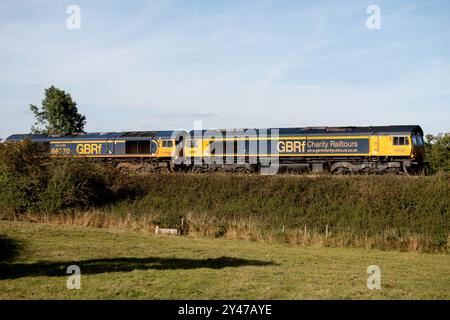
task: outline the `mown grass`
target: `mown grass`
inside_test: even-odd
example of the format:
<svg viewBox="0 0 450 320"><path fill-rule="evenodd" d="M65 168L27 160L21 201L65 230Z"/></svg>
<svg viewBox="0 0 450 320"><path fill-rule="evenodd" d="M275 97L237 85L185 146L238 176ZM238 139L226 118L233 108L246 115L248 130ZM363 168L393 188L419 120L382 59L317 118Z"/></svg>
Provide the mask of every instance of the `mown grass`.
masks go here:
<svg viewBox="0 0 450 320"><path fill-rule="evenodd" d="M0 221L0 234L9 244L20 243L19 250L14 257L8 256L8 260L0 262L0 299L218 299L434 299L450 299L450 256L443 254L423 254L404 252L338 248L305 247L249 241L184 237L166 237L126 231L115 231L77 226L54 225L20 222ZM81 290L68 290L66 268L73 264L79 265L82 273ZM366 286L368 266L376 264L381 268L381 290L369 290Z"/></svg>

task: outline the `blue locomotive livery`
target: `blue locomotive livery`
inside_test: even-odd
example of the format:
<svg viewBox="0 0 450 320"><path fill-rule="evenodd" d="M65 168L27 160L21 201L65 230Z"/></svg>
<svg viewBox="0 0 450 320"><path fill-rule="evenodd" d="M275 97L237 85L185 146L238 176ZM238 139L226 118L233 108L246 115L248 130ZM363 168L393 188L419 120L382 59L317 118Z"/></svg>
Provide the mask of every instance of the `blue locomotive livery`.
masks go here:
<svg viewBox="0 0 450 320"><path fill-rule="evenodd" d="M64 143L58 142L54 143L50 143L50 151L51 155L56 156L72 155L79 156L105 156L114 152L114 150L110 143L106 142L66 142Z"/></svg>
<svg viewBox="0 0 450 320"><path fill-rule="evenodd" d="M303 140L282 140L277 143L277 151L281 154L352 154L369 154L369 138L357 139L305 139Z"/></svg>

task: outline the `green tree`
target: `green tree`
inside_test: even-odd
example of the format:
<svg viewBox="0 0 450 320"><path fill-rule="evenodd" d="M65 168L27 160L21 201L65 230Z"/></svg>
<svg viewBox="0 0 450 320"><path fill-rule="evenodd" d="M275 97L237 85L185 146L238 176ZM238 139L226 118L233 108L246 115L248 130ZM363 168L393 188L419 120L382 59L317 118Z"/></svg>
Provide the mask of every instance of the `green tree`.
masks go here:
<svg viewBox="0 0 450 320"><path fill-rule="evenodd" d="M84 132L84 126L86 122L86 117L78 112L77 105L73 100L70 94L53 86L52 86L45 90L45 97L40 108L35 105L30 104L30 109L34 114L36 119L36 123L31 129L33 133L56 134L63 134Z"/></svg>
<svg viewBox="0 0 450 320"><path fill-rule="evenodd" d="M425 151L426 159L430 164L431 169L435 172L440 171L445 171L450 172L450 134L439 134L435 136L430 134L426 135L427 141L425 145L426 150Z"/></svg>

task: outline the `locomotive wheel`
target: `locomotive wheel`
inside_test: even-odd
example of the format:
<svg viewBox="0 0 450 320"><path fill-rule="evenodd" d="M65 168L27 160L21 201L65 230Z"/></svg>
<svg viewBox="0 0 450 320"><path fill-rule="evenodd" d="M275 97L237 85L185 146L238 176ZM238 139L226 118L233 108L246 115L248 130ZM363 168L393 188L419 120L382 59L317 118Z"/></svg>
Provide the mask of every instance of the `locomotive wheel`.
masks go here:
<svg viewBox="0 0 450 320"><path fill-rule="evenodd" d="M404 172L399 168L388 168L384 170L384 173L393 174L397 174L395 175L401 174Z"/></svg>
<svg viewBox="0 0 450 320"><path fill-rule="evenodd" d="M373 168L367 167L364 168L359 171L360 174L367 175L374 173L375 172L371 169Z"/></svg>
<svg viewBox="0 0 450 320"><path fill-rule="evenodd" d="M350 169L349 169L345 167L340 167L336 168L333 172L333 174L340 175L350 175L351 173Z"/></svg>

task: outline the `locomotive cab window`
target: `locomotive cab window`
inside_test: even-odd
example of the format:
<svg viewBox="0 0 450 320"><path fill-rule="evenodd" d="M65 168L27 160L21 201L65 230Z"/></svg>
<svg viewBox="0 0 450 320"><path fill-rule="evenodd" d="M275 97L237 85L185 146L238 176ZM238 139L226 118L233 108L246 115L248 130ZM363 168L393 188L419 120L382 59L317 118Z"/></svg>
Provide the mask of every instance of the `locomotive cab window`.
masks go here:
<svg viewBox="0 0 450 320"><path fill-rule="evenodd" d="M424 146L424 143L423 136L418 135L417 138L418 147L419 146Z"/></svg>
<svg viewBox="0 0 450 320"><path fill-rule="evenodd" d="M412 138L412 144L415 146L419 146L419 147L424 145L423 138L422 136L418 135L413 135Z"/></svg>

